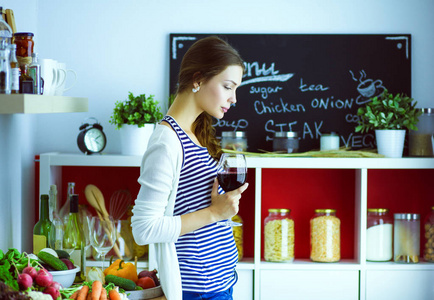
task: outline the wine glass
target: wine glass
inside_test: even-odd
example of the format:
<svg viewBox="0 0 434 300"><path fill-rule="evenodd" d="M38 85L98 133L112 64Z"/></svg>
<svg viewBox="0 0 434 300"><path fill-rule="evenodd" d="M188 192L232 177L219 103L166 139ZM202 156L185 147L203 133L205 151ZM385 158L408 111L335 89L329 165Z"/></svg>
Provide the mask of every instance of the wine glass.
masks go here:
<svg viewBox="0 0 434 300"><path fill-rule="evenodd" d="M103 219L93 216L90 222L89 229L89 237L90 243L94 248L102 257L102 270L104 270L105 255L108 253L113 246L116 240L116 232L113 218L109 216L109 217Z"/></svg>
<svg viewBox="0 0 434 300"><path fill-rule="evenodd" d="M247 174L247 168L245 156L243 154L231 153L223 153L221 156L217 166L217 178L220 185L225 192L228 192L237 189L245 183ZM225 226L242 226L241 223L234 222L230 220L225 221L217 222L217 224Z"/></svg>

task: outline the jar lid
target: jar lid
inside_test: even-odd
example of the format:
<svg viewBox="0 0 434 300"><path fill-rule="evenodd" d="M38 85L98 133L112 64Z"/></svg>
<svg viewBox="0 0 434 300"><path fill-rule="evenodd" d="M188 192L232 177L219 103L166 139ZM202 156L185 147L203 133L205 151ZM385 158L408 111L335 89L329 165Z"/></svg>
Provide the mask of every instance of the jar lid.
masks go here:
<svg viewBox="0 0 434 300"><path fill-rule="evenodd" d="M336 209L315 209L315 213L335 213L336 211Z"/></svg>
<svg viewBox="0 0 434 300"><path fill-rule="evenodd" d="M321 136L336 136L340 135L337 133L339 132L333 131L329 132L323 132L322 131Z"/></svg>
<svg viewBox="0 0 434 300"><path fill-rule="evenodd" d="M366 211L370 212L383 213L385 213L389 211L389 209L383 208L382 208L371 208Z"/></svg>
<svg viewBox="0 0 434 300"><path fill-rule="evenodd" d="M274 132L274 137L279 138L297 138L298 136L298 132L290 131L286 131L282 132Z"/></svg>
<svg viewBox="0 0 434 300"><path fill-rule="evenodd" d="M18 33L14 33L14 37L25 36L29 36L33 37L34 35L33 33L27 32L16 32Z"/></svg>
<svg viewBox="0 0 434 300"><path fill-rule="evenodd" d="M246 132L240 131L223 131L222 133L222 137L231 138L245 138L246 136Z"/></svg>
<svg viewBox="0 0 434 300"><path fill-rule="evenodd" d="M292 210L288 209L269 209L268 212L273 213L288 213Z"/></svg>
<svg viewBox="0 0 434 300"><path fill-rule="evenodd" d="M420 214L402 213L396 213L398 214L394 214L394 219L401 220L419 220L420 218Z"/></svg>
<svg viewBox="0 0 434 300"><path fill-rule="evenodd" d="M433 114L434 112L434 108L416 108L417 111L421 111L423 113L429 114Z"/></svg>

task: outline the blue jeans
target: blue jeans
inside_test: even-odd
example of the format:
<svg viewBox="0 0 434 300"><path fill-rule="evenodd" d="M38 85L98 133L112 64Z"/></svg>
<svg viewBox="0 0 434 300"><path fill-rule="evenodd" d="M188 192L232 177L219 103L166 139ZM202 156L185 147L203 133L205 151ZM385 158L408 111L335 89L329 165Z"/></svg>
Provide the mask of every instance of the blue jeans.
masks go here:
<svg viewBox="0 0 434 300"><path fill-rule="evenodd" d="M208 293L200 293L183 291L183 300L233 300L232 296L233 288L231 288L227 290L222 292Z"/></svg>

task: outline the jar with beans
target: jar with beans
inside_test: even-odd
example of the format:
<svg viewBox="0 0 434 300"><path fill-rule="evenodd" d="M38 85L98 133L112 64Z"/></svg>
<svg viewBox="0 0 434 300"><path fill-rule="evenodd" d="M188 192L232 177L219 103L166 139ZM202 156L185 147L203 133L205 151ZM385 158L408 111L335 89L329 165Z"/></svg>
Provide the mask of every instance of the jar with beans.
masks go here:
<svg viewBox="0 0 434 300"><path fill-rule="evenodd" d="M311 248L310 255L310 259L315 262L338 262L340 259L340 219L336 217L336 209L316 209L315 214L310 221L310 234L311 238L310 243Z"/></svg>

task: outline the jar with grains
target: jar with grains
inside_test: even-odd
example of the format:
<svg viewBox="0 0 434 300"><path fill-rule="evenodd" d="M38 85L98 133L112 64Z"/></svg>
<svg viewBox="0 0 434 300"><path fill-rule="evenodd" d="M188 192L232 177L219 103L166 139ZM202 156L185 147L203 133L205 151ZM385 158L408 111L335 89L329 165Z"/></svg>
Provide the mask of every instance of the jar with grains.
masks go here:
<svg viewBox="0 0 434 300"><path fill-rule="evenodd" d="M287 153L297 153L299 148L299 137L298 132L288 131L284 132L274 132L273 143L273 150L274 152Z"/></svg>
<svg viewBox="0 0 434 300"><path fill-rule="evenodd" d="M402 263L419 263L420 247L420 214L403 213L394 214L394 261Z"/></svg>
<svg viewBox="0 0 434 300"><path fill-rule="evenodd" d="M366 247L366 259L370 261L388 261L392 259L393 255L393 219L390 215L388 209L382 208L372 208L368 209L367 220Z"/></svg>
<svg viewBox="0 0 434 300"><path fill-rule="evenodd" d="M426 217L424 223L424 234L425 238L424 253L424 257L426 261L430 262L434 262L434 205L432 208L431 206L431 211Z"/></svg>
<svg viewBox="0 0 434 300"><path fill-rule="evenodd" d="M247 151L247 140L246 133L241 131L224 131L222 132L221 141L221 146L224 150L225 149L240 151Z"/></svg>
<svg viewBox="0 0 434 300"><path fill-rule="evenodd" d="M243 257L243 226L233 226L232 229L235 242L238 253L238 261L241 261ZM243 223L241 216L237 215L236 215L232 217L232 221L239 223Z"/></svg>
<svg viewBox="0 0 434 300"><path fill-rule="evenodd" d="M340 260L340 219L336 217L336 209L316 209L314 217L310 221L310 233L311 237L310 244L311 248L310 255L310 259L315 262L336 262Z"/></svg>
<svg viewBox="0 0 434 300"><path fill-rule="evenodd" d="M16 44L17 50L16 48L16 53L17 59L20 65L21 66L25 64L27 65L31 63L32 59L34 44L33 38L34 34L29 32L18 32L14 34L14 44Z"/></svg>
<svg viewBox="0 0 434 300"><path fill-rule="evenodd" d="M292 262L294 259L294 222L290 216L290 209L269 209L269 214L264 221L264 257L266 261L275 262Z"/></svg>
<svg viewBox="0 0 434 300"><path fill-rule="evenodd" d="M434 155L434 108L420 108L416 109L422 113L418 118L418 122L416 126L419 130L410 130L409 135L409 155L419 157L433 157Z"/></svg>

